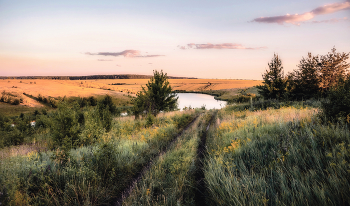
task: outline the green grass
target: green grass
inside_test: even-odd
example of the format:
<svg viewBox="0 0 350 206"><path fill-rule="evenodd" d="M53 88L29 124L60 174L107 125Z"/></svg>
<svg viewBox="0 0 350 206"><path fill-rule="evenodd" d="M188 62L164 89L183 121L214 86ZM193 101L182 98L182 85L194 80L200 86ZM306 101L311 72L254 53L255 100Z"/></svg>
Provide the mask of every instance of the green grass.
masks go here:
<svg viewBox="0 0 350 206"><path fill-rule="evenodd" d="M219 110L215 122L209 129L206 146L208 152L204 160L204 168L206 192L205 200L208 205L350 205L350 134L348 122L339 123L321 122L318 118L318 101L309 102L289 103L270 102L272 106L266 106L267 102L262 102L265 110L249 109L250 104L239 104ZM160 114L154 121L152 126L148 126L147 119L134 120L130 117L114 119L111 131L102 135L97 144L90 145L71 150L67 153L61 150L49 151L40 153L33 151L23 156L6 157L0 160L0 168L0 202L5 205L95 205L110 204L128 185L131 179L152 159L165 148L177 133L200 112L190 111ZM195 125L184 134L163 154L157 159L135 188L129 198L124 201L123 205L196 205L195 192L198 188L194 177L198 167L197 153L199 138L205 129L211 112L207 112ZM36 134L41 141L49 137L49 131L43 130L41 134Z"/></svg>
<svg viewBox="0 0 350 206"><path fill-rule="evenodd" d="M111 132L104 134L99 144L72 149L67 153L61 150L51 151L39 153L34 151L25 156L20 156L8 158L1 161L0 166L0 181L4 187L0 189L10 200L9 205L24 205L28 204L35 205L78 205L87 204L92 205L109 204L115 196L121 192L128 184L128 183L139 170L164 147L169 143L172 139L183 127L177 127L179 124L178 120L189 122L197 115L197 112L193 111L166 116L160 116L153 127L147 128L141 127L145 124L145 120L139 121L126 121L120 118L120 122L115 122L115 126ZM128 127L133 129L126 129L129 123ZM186 116L189 118L182 118Z"/></svg>
<svg viewBox="0 0 350 206"><path fill-rule="evenodd" d="M34 113L35 110L39 110L39 111L43 109L44 108L47 110L51 109L47 107L30 107L22 105L13 105L6 103L0 102L0 115L12 117L14 116L18 116L22 113Z"/></svg>
<svg viewBox="0 0 350 206"><path fill-rule="evenodd" d="M207 112L207 114L202 116L194 125L181 136L178 139L167 152L159 157L142 179L135 187L131 194L123 203L123 205L195 205L195 199L194 199L196 187L195 176L196 170L200 169L197 163L197 151L201 133L206 129L211 112Z"/></svg>
<svg viewBox="0 0 350 206"><path fill-rule="evenodd" d="M309 109L282 108L282 109L252 112L247 111L230 113L221 112L221 120L218 120L217 129L211 131L209 154L206 161L205 174L208 191L207 201L214 205L346 205L350 203L350 167L349 162L350 158L350 135L348 126L344 124L335 125L331 124L324 125L319 122Z"/></svg>

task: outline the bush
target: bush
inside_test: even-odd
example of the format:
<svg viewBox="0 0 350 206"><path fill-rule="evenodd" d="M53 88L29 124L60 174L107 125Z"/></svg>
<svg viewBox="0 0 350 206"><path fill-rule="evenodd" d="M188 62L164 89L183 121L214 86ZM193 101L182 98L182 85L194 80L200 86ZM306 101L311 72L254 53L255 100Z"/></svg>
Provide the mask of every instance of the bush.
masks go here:
<svg viewBox="0 0 350 206"><path fill-rule="evenodd" d="M65 102L63 102L59 104L58 109L53 117L52 132L53 139L55 143L55 146L63 146L67 148L71 148L76 146L79 145L79 135L81 132L81 125L79 122L79 108L77 104L72 105L74 106L70 106Z"/></svg>
<svg viewBox="0 0 350 206"><path fill-rule="evenodd" d="M339 82L338 86L331 88L329 92L328 93L327 97L324 101L323 100L321 105L322 113L322 117L327 119L330 120L337 121L341 120L342 121L346 121L350 122L350 103L349 105L350 99L350 77L346 80L340 79Z"/></svg>
<svg viewBox="0 0 350 206"><path fill-rule="evenodd" d="M20 100L16 98L16 99L13 100L11 104L14 105L19 105L20 104Z"/></svg>
<svg viewBox="0 0 350 206"><path fill-rule="evenodd" d="M81 144L86 145L92 144L97 142L100 138L103 135L104 131L101 120L100 120L98 112L99 111L94 108L92 108L88 111L85 111L84 114L85 120L84 129L80 135L80 140Z"/></svg>
<svg viewBox="0 0 350 206"><path fill-rule="evenodd" d="M148 113L146 120L146 127L150 127L154 124L155 118L151 113Z"/></svg>

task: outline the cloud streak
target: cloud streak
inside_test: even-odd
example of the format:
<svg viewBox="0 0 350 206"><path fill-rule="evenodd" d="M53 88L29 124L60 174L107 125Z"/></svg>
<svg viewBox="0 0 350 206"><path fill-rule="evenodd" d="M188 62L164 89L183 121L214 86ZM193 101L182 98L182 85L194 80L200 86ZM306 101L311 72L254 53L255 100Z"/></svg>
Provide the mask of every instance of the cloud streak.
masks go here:
<svg viewBox="0 0 350 206"><path fill-rule="evenodd" d="M315 16L320 15L328 14L337 12L342 10L346 10L350 9L350 1L346 1L346 2L330 4L318 7L312 11L301 14L288 14L280 16L264 17L257 18L253 20L252 21L252 22L265 23L275 23L280 24L289 23L297 25L300 25L300 21L301 22L307 21L314 18Z"/></svg>
<svg viewBox="0 0 350 206"><path fill-rule="evenodd" d="M166 56L164 55L141 55L137 56L134 57L143 57L145 58L154 57Z"/></svg>
<svg viewBox="0 0 350 206"><path fill-rule="evenodd" d="M137 58L142 57L146 58L151 57L155 57L164 56L166 55L141 55L141 52L138 50L125 50L121 52L99 52L97 53L85 52L86 55L91 55L108 56L112 56L116 57L120 56L129 57ZM113 60L108 60L98 59L98 61L111 61Z"/></svg>
<svg viewBox="0 0 350 206"><path fill-rule="evenodd" d="M253 50L260 49L264 49L268 47L254 47L256 48L249 47L245 47L241 44L226 43L218 44L213 44L209 43L205 44L200 44L190 43L185 46L178 46L179 48L183 50L188 49L249 49Z"/></svg>
<svg viewBox="0 0 350 206"><path fill-rule="evenodd" d="M333 18L329 20L315 21L310 22L312 23L336 23L345 21L349 21L350 20L346 17L342 18Z"/></svg>
<svg viewBox="0 0 350 206"><path fill-rule="evenodd" d="M103 52L93 53L87 52L84 54L89 55L93 55L110 56L115 56L115 57L117 56L132 57L136 56L140 54L140 51L136 50L125 50L121 52Z"/></svg>
<svg viewBox="0 0 350 206"><path fill-rule="evenodd" d="M96 61L112 61L114 60L108 59L99 59Z"/></svg>

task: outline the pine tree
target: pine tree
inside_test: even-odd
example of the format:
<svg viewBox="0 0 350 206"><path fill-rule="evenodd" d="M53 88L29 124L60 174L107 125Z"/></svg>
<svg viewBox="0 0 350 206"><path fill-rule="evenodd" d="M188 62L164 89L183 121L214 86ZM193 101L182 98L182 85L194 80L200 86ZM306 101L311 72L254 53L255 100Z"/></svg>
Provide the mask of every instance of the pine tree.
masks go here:
<svg viewBox="0 0 350 206"><path fill-rule="evenodd" d="M264 82L263 80L263 85L261 85L257 86L259 94L263 96L264 98L269 99L279 99L284 98L286 86L286 80L284 79L284 75L282 63L278 55L274 54L274 56L270 63L268 63L269 69L270 70L266 70L266 73L262 75Z"/></svg>
<svg viewBox="0 0 350 206"><path fill-rule="evenodd" d="M134 110L136 118L140 114L145 112L146 113L151 112L154 116L158 115L160 111L165 111L174 110L177 106L177 100L178 98L175 93L172 92L172 89L168 81L168 78L166 72L164 75L163 71L159 72L155 70L154 72L154 76L150 79L146 85L146 88L142 86L142 91L137 94L137 98L135 100L135 105Z"/></svg>
<svg viewBox="0 0 350 206"><path fill-rule="evenodd" d="M331 87L333 87L337 86L337 81L338 83L339 78L343 78L347 75L350 64L345 61L349 58L349 53L337 53L335 48L333 48L327 55L321 56L320 69L320 87L322 88L323 92L327 92Z"/></svg>
<svg viewBox="0 0 350 206"><path fill-rule="evenodd" d="M317 97L317 96L319 92L320 74L320 60L319 56L314 56L313 57L311 53L308 53L308 55L305 59L304 56L300 61L298 68L294 73L294 78L295 90L293 91L294 95L294 99L309 99L313 97Z"/></svg>

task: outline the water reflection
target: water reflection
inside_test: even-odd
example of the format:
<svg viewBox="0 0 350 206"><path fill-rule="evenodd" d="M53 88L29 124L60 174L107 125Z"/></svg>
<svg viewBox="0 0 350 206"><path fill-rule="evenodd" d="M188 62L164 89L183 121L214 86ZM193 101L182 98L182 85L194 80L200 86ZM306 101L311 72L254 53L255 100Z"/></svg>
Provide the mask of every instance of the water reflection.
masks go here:
<svg viewBox="0 0 350 206"><path fill-rule="evenodd" d="M213 96L204 94L190 93L177 93L178 97L179 97L178 102L178 108L182 110L184 107L188 107L190 106L193 108L199 108L203 106L204 105L206 109L219 109L226 106L226 101L216 100L215 100Z"/></svg>

